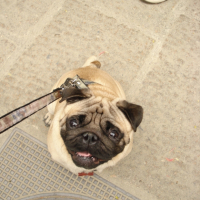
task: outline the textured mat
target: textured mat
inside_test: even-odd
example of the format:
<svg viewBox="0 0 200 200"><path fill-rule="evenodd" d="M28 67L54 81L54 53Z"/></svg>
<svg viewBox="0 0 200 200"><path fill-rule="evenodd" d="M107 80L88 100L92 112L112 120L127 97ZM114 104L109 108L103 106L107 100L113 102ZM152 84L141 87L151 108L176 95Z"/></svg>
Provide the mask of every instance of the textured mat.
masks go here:
<svg viewBox="0 0 200 200"><path fill-rule="evenodd" d="M125 200L138 199L119 188L97 175L92 176L78 177L57 163L52 161L46 145L19 129L15 128L0 150L0 199L4 200L19 199L55 199L66 199L70 200L79 199L100 199L111 200L116 199Z"/></svg>

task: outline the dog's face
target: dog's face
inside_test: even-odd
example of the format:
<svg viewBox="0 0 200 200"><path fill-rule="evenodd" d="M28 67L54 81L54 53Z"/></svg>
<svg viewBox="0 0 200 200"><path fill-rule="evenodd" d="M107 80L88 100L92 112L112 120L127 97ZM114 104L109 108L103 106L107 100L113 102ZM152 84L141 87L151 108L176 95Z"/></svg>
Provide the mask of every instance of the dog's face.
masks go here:
<svg viewBox="0 0 200 200"><path fill-rule="evenodd" d="M143 110L142 112L142 107L134 104L131 104L126 101L115 100L111 102L106 99L91 97L85 98L83 99L75 95L75 98L71 98L70 105L67 106L65 111L61 120L61 131L60 133L66 147L75 165L87 169L93 169L111 160L119 154L124 151L125 146L129 144L131 134L135 131L142 120Z"/></svg>
<svg viewBox="0 0 200 200"><path fill-rule="evenodd" d="M61 131L61 134L64 141L67 149L71 155L74 163L78 166L88 169L96 168L99 165L110 160L119 153L122 152L126 143L124 140L124 133L116 126L107 120L101 120L101 114L93 113L89 113L84 115L76 115L72 116L66 120L66 130Z"/></svg>

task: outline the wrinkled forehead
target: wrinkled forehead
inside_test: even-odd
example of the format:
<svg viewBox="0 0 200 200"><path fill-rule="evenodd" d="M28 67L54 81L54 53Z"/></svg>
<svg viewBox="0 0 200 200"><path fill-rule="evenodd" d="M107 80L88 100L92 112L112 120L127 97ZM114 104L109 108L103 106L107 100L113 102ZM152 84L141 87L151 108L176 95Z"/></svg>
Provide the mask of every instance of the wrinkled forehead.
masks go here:
<svg viewBox="0 0 200 200"><path fill-rule="evenodd" d="M130 124L123 114L116 105L116 103L121 99L116 99L112 101L108 101L108 99L100 97L93 97L95 96L91 97L91 98L67 105L65 109L61 118L61 121L64 123L68 117L69 118L75 115L84 115L99 114L101 119L101 123L105 123L107 121L111 122L114 125L119 127L121 131L126 132L130 132L132 129Z"/></svg>

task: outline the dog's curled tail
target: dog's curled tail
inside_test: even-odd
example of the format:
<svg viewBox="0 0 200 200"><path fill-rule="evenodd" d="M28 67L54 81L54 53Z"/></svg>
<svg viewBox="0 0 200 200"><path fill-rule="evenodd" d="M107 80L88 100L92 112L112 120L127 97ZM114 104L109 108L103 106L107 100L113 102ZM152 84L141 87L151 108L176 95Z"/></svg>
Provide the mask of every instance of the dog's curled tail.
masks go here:
<svg viewBox="0 0 200 200"><path fill-rule="evenodd" d="M89 66L97 68L100 68L101 67L101 63L99 62L97 57L95 56L91 56L85 63L82 67L83 68Z"/></svg>

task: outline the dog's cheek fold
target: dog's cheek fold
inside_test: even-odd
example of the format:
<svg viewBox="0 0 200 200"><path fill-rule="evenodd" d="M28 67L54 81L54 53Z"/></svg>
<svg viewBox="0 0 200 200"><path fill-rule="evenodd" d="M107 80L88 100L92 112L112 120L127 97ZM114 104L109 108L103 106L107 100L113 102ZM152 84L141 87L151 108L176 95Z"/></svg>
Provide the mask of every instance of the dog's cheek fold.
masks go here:
<svg viewBox="0 0 200 200"><path fill-rule="evenodd" d="M65 135L66 131L65 130L61 128L60 134L63 140L65 139Z"/></svg>

